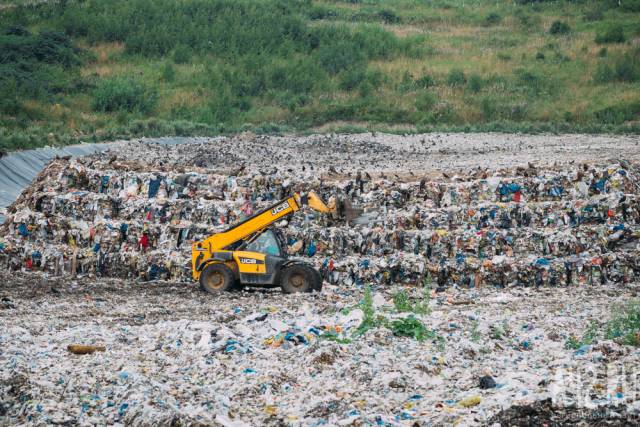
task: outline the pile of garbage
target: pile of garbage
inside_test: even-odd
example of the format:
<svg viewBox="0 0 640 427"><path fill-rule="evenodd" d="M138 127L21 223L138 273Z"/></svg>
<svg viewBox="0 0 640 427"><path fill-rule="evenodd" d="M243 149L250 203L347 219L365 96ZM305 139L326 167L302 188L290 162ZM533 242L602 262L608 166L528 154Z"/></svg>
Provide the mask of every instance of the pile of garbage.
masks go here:
<svg viewBox="0 0 640 427"><path fill-rule="evenodd" d="M84 157L55 157L5 213L0 239L0 423L241 426L254 425L502 425L561 424L636 425L640 409L638 326L640 269L640 157L634 137L525 137L500 135L387 137L361 136L261 137L243 135L231 138L189 139L178 144L134 140ZM213 297L189 280L191 244L292 194L313 190L338 209L328 216L304 209L281 224L291 256L302 257L318 266L326 281L321 293L286 295L276 289L250 288Z"/></svg>
<svg viewBox="0 0 640 427"><path fill-rule="evenodd" d="M429 313L404 312L396 301L399 287L372 286L370 306L359 288L327 285L320 293L287 295L275 290L252 289L213 297L193 283L134 282L117 279L47 278L35 273L0 273L0 424L27 424L212 425L230 427L266 425L316 426L333 425L413 426L418 425L487 425L488 420L506 425L531 425L537 421L600 421L614 411L632 423L640 410L638 373L639 350L604 338L602 330L613 308L637 295L638 285L537 289L514 287L496 292L493 288L445 290L426 301L406 287L411 299L427 304ZM590 343L568 347L569 339L582 336L589 323L595 321L597 334ZM386 318L390 326L363 328L369 315ZM538 407L534 402L552 399L554 408ZM564 409L573 406L586 409L581 413Z"/></svg>
<svg viewBox="0 0 640 427"><path fill-rule="evenodd" d="M294 193L313 190L339 207L336 213L327 217L306 211L291 218L284 231L289 241L289 254L315 263L328 283L348 285L405 283L420 284L428 274L439 288L497 286L565 286L585 284L627 283L640 278L640 164L623 160L605 164L578 164L538 167L532 164L494 170L480 167L465 171L420 172L406 171L401 176L389 170L398 169L398 149L370 141L352 142L340 158L325 151L341 145L329 137L278 144L264 137L198 140L176 146L142 141L78 158L54 158L7 211L7 220L0 230L0 268L43 272L49 275L86 275L135 279L185 281L190 277L190 245ZM349 207L357 206L365 212L361 218L350 218ZM373 153L366 165L360 153Z"/></svg>

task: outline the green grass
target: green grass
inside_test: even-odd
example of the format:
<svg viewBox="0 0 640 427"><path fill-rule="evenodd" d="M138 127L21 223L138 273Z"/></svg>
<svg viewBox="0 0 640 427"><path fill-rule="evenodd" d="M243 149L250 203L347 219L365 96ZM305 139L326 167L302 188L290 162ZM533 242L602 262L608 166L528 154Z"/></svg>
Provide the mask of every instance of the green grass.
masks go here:
<svg viewBox="0 0 640 427"><path fill-rule="evenodd" d="M217 135L249 130L262 133L309 132L325 130L415 132L433 131L578 132L637 133L640 129L640 51L634 42L640 35L638 22L639 0L570 1L452 0L372 0L348 1L326 0L185 0L178 2L142 0L72 0L56 2L2 2L0 21L0 149L10 150L44 145L158 135Z"/></svg>
<svg viewBox="0 0 640 427"><path fill-rule="evenodd" d="M617 340L627 345L640 346L640 300L633 300L614 311L613 317L605 326L605 338Z"/></svg>
<svg viewBox="0 0 640 427"><path fill-rule="evenodd" d="M598 325L596 321L592 321L584 332L582 337L578 338L574 336L570 336L565 343L565 348L574 350L578 349L584 345L589 345L593 344L596 338L598 333Z"/></svg>
<svg viewBox="0 0 640 427"><path fill-rule="evenodd" d="M615 341L625 345L636 346L640 346L640 300L634 299L624 304L611 308L611 319L600 325L597 321L591 321L581 337L571 336L565 341L565 348L570 349L577 349L584 345L590 345L596 343L598 338L602 338Z"/></svg>

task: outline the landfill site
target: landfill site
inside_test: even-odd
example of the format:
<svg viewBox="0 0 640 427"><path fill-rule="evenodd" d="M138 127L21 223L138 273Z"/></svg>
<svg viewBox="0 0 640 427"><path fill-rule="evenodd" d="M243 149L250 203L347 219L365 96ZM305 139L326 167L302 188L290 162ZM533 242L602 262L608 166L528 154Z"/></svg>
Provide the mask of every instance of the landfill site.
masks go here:
<svg viewBox="0 0 640 427"><path fill-rule="evenodd" d="M638 426L640 415L640 349L626 337L612 335L612 319L639 295L640 273L640 138L636 136L466 134L261 136L245 134L220 138L147 139L109 143L91 155L53 157L5 211L0 230L0 424L281 426L589 425ZM278 286L239 286L227 292L206 292L193 277L193 245L246 220L292 195L316 193L332 210L326 214L305 207L272 225L284 236L286 256L314 266L322 283L310 292L286 292Z"/></svg>

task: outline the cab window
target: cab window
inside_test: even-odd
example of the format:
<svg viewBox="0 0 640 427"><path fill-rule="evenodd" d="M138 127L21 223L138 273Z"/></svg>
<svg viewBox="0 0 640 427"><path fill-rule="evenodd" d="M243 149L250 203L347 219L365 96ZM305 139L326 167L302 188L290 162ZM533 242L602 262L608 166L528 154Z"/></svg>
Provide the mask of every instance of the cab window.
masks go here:
<svg viewBox="0 0 640 427"><path fill-rule="evenodd" d="M280 249L277 239L272 230L268 230L263 233L244 248L244 250L257 252L265 254L277 256L281 256Z"/></svg>

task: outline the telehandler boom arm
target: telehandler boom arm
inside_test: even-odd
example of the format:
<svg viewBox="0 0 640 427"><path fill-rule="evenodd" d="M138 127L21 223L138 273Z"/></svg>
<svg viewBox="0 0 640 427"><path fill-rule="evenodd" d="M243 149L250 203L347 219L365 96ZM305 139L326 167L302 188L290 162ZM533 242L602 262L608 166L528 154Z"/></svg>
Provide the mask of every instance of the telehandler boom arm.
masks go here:
<svg viewBox="0 0 640 427"><path fill-rule="evenodd" d="M312 191L305 195L300 195L296 194L280 201L245 220L232 226L223 232L215 234L202 241L195 244L198 249L205 249L211 252L225 249L237 242L245 239L265 229L281 219L299 210L304 204L319 212L326 213L332 212L335 208L331 208L326 205L315 192Z"/></svg>

